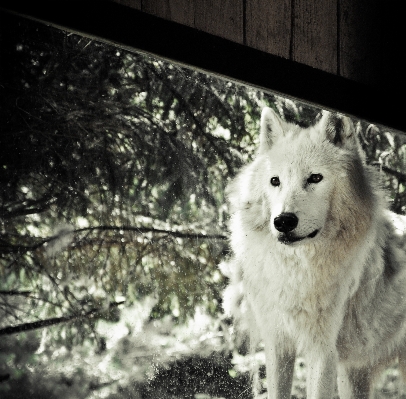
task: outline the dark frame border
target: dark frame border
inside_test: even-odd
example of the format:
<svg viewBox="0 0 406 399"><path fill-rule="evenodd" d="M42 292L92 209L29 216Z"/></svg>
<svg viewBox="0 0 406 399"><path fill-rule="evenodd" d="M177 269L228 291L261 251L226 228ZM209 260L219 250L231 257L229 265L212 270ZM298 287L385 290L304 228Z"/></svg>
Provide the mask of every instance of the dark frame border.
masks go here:
<svg viewBox="0 0 406 399"><path fill-rule="evenodd" d="M3 0L0 10L40 21L47 24L134 51L139 51L159 57L264 90L303 101L327 109L334 110L396 130L406 131L406 120L403 116L403 102L395 100L403 95L392 86L384 90L377 89L285 59L179 24L156 17L110 1L100 0L65 1L33 0L29 1L13 0Z"/></svg>

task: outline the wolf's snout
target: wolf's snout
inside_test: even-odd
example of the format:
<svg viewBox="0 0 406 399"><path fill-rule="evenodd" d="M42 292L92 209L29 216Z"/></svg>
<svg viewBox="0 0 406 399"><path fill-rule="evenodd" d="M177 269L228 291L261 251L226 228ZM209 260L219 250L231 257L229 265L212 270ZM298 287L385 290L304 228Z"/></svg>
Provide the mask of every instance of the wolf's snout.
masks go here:
<svg viewBox="0 0 406 399"><path fill-rule="evenodd" d="M296 215L292 213L283 213L274 218L274 225L276 229L280 232L285 233L287 233L293 230L297 227L298 223L298 219Z"/></svg>

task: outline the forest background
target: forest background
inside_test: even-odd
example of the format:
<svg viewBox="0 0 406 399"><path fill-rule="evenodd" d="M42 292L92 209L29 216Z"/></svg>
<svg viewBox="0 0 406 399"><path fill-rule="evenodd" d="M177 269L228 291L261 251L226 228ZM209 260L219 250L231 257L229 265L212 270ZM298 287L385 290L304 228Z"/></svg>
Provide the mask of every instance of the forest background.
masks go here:
<svg viewBox="0 0 406 399"><path fill-rule="evenodd" d="M224 195L225 187L241 166L252 158L257 147L260 112L263 106L272 106L284 119L308 126L315 122L320 110L310 106L145 55L131 52L16 17L1 18L0 39L0 398L187 398L196 399L249 397L249 361L244 343L234 341L232 322L222 314L221 293L227 282L217 267L229 254L227 224L228 210ZM354 121L369 162L380 168L393 211L404 214L406 209L406 137L362 121ZM398 391L396 366L388 369L379 385L383 396ZM294 396L304 397L305 363L299 358L296 369Z"/></svg>

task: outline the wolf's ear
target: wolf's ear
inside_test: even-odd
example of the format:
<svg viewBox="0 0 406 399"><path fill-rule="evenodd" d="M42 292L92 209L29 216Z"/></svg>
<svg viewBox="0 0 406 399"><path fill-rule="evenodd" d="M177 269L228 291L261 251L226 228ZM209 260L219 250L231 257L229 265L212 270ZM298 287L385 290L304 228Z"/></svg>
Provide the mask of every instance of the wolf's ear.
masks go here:
<svg viewBox="0 0 406 399"><path fill-rule="evenodd" d="M259 153L262 153L269 149L272 145L276 136L282 134L283 130L282 125L283 123L281 119L275 112L272 108L266 107L262 110L261 118L260 135L260 140Z"/></svg>
<svg viewBox="0 0 406 399"><path fill-rule="evenodd" d="M351 147L356 148L356 135L354 126L351 120L346 116L334 113L331 113L327 111L323 111L322 116L320 123L322 130L325 134L327 139L335 145L339 147Z"/></svg>

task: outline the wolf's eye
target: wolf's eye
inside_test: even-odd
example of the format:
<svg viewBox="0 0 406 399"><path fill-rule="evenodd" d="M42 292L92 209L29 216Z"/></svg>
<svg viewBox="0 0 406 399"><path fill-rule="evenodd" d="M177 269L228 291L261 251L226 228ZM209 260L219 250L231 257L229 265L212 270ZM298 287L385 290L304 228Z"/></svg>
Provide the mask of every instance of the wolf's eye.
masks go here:
<svg viewBox="0 0 406 399"><path fill-rule="evenodd" d="M278 177L272 177L270 180L271 185L276 187L277 186L281 185L280 184L280 181Z"/></svg>
<svg viewBox="0 0 406 399"><path fill-rule="evenodd" d="M312 174L307 180L308 183L319 183L323 178L324 177L320 174Z"/></svg>

